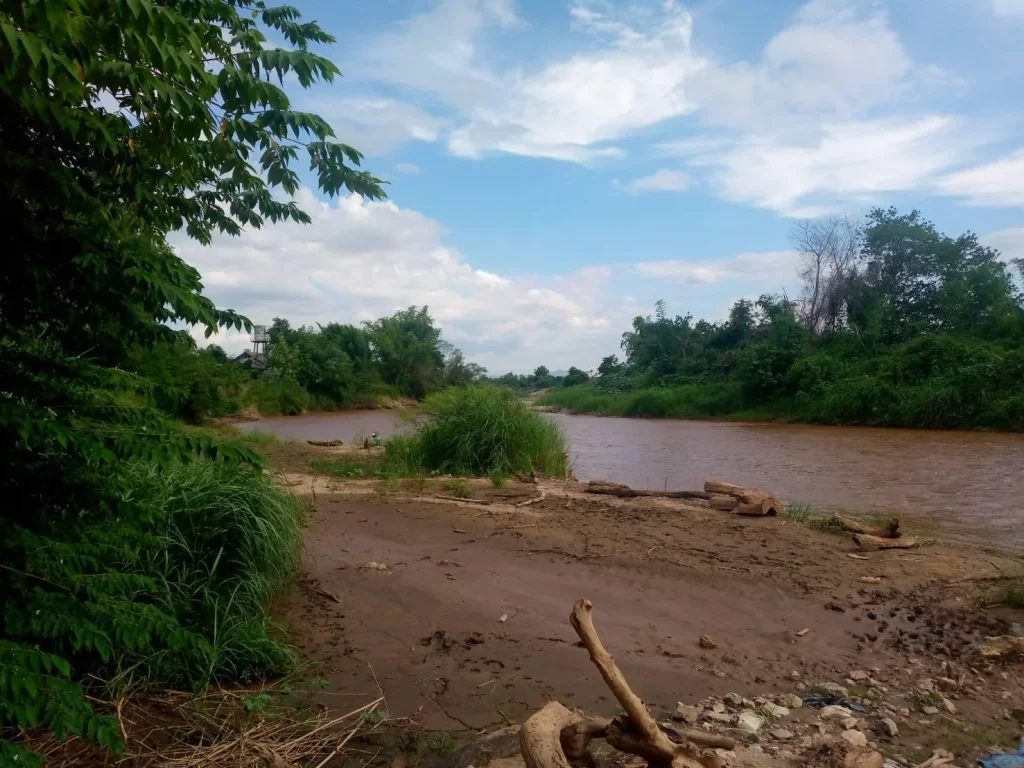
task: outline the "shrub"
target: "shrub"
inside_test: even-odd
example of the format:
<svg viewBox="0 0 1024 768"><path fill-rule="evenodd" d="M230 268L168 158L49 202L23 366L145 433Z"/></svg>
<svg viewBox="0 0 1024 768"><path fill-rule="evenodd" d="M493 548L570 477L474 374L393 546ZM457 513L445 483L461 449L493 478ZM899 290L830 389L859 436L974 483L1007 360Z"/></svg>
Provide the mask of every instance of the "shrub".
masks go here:
<svg viewBox="0 0 1024 768"><path fill-rule="evenodd" d="M307 392L295 381L291 379L284 379L271 382L262 380L255 382L251 391L252 397L259 411L264 414L271 415L296 415L308 409L310 404L310 398Z"/></svg>
<svg viewBox="0 0 1024 768"><path fill-rule="evenodd" d="M492 387L473 386L448 389L430 396L424 402L422 408L427 418L418 428L410 444L401 444L405 453L418 452L423 468L437 472L482 476L497 472L509 474L536 470L551 476L564 476L567 466L567 444L559 426L544 415L533 411L510 390Z"/></svg>
<svg viewBox="0 0 1024 768"><path fill-rule="evenodd" d="M472 496L473 490L470 484L464 478L458 478L446 481L442 485L443 489L452 495L459 498L468 498Z"/></svg>

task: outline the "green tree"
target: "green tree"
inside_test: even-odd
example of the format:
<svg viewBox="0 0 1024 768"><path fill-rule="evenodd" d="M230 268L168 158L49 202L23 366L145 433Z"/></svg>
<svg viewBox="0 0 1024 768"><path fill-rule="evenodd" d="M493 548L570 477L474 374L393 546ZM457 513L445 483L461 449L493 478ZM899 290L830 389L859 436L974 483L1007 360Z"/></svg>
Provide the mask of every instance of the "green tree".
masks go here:
<svg viewBox="0 0 1024 768"><path fill-rule="evenodd" d="M587 383L589 381L589 377L588 373L576 367L571 366L563 380L563 385L568 387L571 386L575 386Z"/></svg>
<svg viewBox="0 0 1024 768"><path fill-rule="evenodd" d="M81 685L86 673L112 674L132 654L163 654L166 659L209 642L160 607L165 595L144 568L157 520L135 494L126 467L138 460L170 462L202 455L255 462L253 454L175 429L159 412L143 405L151 385L122 369L137 347L183 340L169 324L246 327L247 320L204 299L199 275L165 244L164 235L179 228L204 244L218 231L232 234L267 221L310 220L287 196L299 189L295 165L302 151L323 192L333 195L347 189L372 199L383 196L379 180L359 169L360 153L336 140L321 117L292 109L288 96L272 79L294 75L302 88L337 75L335 64L309 50L309 45L333 40L314 23L301 22L296 9L218 0L73 0L25 2L0 5L0 171L7 224L0 234L6 255L0 270L0 455L3 464L0 551L4 631L0 650L0 734L45 724L61 737L70 732L116 750L121 744L116 722L94 714ZM39 762L11 741L0 741L0 763L29 764ZM269 45L264 29L288 43L287 50Z"/></svg>
<svg viewBox="0 0 1024 768"><path fill-rule="evenodd" d="M603 358L597 370L600 375L605 376L613 375L621 370L621 364L616 355L610 355Z"/></svg>
<svg viewBox="0 0 1024 768"><path fill-rule="evenodd" d="M440 330L436 328L426 306L420 307L413 306L405 310L400 310L391 316L364 323L374 355L384 382L397 388L404 394L417 398L422 398L439 385L443 368L443 358L440 347Z"/></svg>

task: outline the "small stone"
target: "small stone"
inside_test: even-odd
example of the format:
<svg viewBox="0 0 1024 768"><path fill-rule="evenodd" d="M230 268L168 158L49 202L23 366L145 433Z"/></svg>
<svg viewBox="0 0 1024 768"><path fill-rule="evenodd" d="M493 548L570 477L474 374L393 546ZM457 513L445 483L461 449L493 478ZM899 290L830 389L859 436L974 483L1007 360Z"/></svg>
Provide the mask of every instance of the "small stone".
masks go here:
<svg viewBox="0 0 1024 768"><path fill-rule="evenodd" d="M901 717L909 717L911 713L910 709L905 707L901 707L898 711Z"/></svg>
<svg viewBox="0 0 1024 768"><path fill-rule="evenodd" d="M702 710L698 707L685 705L679 701L672 715L673 720L694 724L699 718Z"/></svg>
<svg viewBox="0 0 1024 768"><path fill-rule="evenodd" d="M938 714L939 711L937 707L929 705L922 707L922 712L927 715L933 715Z"/></svg>
<svg viewBox="0 0 1024 768"><path fill-rule="evenodd" d="M777 698L778 703L791 709L797 709L803 707L803 701L800 696L793 694L784 694Z"/></svg>
<svg viewBox="0 0 1024 768"><path fill-rule="evenodd" d="M883 756L879 753L871 749L861 748L849 751L844 758L843 768L883 768L885 764Z"/></svg>
<svg viewBox="0 0 1024 768"><path fill-rule="evenodd" d="M779 719L787 716L790 714L790 710L786 707L780 706L771 702L766 702L761 705L762 710L775 719Z"/></svg>
<svg viewBox="0 0 1024 768"><path fill-rule="evenodd" d="M722 713L726 712L726 708L725 704L721 701L714 701L711 706L711 710L716 713Z"/></svg>
<svg viewBox="0 0 1024 768"><path fill-rule="evenodd" d="M895 721L892 718L886 717L881 719L880 723L881 725L881 732L892 738L899 736L899 730Z"/></svg>
<svg viewBox="0 0 1024 768"><path fill-rule="evenodd" d="M758 744L760 740L759 734L740 728L728 728L722 734L741 742L749 744Z"/></svg>
<svg viewBox="0 0 1024 768"><path fill-rule="evenodd" d="M942 701L943 705L949 714L957 714L957 709L953 703L953 702L943 696Z"/></svg>
<svg viewBox="0 0 1024 768"><path fill-rule="evenodd" d="M869 675L866 671L862 670L856 670L850 673L850 679L857 681L864 681L869 679Z"/></svg>
<svg viewBox="0 0 1024 768"><path fill-rule="evenodd" d="M764 723L763 719L755 713L749 710L744 710L739 715L737 719L737 724L740 729L754 733L758 732Z"/></svg>
<svg viewBox="0 0 1024 768"><path fill-rule="evenodd" d="M735 693L727 693L723 698L723 702L728 706L733 707L737 707L741 706L743 698L739 694Z"/></svg>
<svg viewBox="0 0 1024 768"><path fill-rule="evenodd" d="M754 702L744 697L741 701L742 708L747 709L753 709L755 706Z"/></svg>
<svg viewBox="0 0 1024 768"><path fill-rule="evenodd" d="M836 683L832 682L827 682L822 686L827 693L838 698L845 698L849 696L849 692L847 688Z"/></svg>
<svg viewBox="0 0 1024 768"><path fill-rule="evenodd" d="M770 731L771 736L777 740L786 741L794 738L794 733L783 728L775 728Z"/></svg>
<svg viewBox="0 0 1024 768"><path fill-rule="evenodd" d="M794 670L789 673L789 679L796 681L801 679L801 675L799 671Z"/></svg>
<svg viewBox="0 0 1024 768"><path fill-rule="evenodd" d="M852 729L856 729L858 724L858 719L855 717L851 717L843 720L842 722L843 728L847 730Z"/></svg>
<svg viewBox="0 0 1024 768"><path fill-rule="evenodd" d="M853 713L845 707L838 705L829 705L822 708L819 712L819 716L823 719L845 719L851 717Z"/></svg>
<svg viewBox="0 0 1024 768"><path fill-rule="evenodd" d="M854 747L865 747L867 744L867 737L863 732L853 729L849 729L842 732L841 737L844 741Z"/></svg>
<svg viewBox="0 0 1024 768"><path fill-rule="evenodd" d="M710 637L706 635L702 635L699 639L699 644L701 648L709 650L717 648L717 643Z"/></svg>

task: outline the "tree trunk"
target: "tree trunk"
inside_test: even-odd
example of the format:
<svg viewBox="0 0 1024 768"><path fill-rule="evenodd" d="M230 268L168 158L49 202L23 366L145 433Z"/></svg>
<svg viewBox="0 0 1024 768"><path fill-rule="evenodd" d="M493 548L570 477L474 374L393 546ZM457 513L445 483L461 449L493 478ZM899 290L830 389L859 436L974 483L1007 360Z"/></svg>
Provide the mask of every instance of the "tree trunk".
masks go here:
<svg viewBox="0 0 1024 768"><path fill-rule="evenodd" d="M736 514L748 516L775 516L784 510L783 505L772 497L759 494L755 496L742 496L736 509Z"/></svg>
<svg viewBox="0 0 1024 768"><path fill-rule="evenodd" d="M713 509L725 511L733 511L739 503L735 497L726 495L713 495L708 499L710 507Z"/></svg>
<svg viewBox="0 0 1024 768"><path fill-rule="evenodd" d="M710 497L708 493L701 491L662 491L640 490L633 489L626 485L600 480L591 480L584 491L588 493L613 496L624 498L652 497L657 498L692 499L706 500Z"/></svg>
<svg viewBox="0 0 1024 768"><path fill-rule="evenodd" d="M704 485L704 489L708 494L723 495L727 495L737 497L750 490L744 487L720 481L711 480L707 480Z"/></svg>

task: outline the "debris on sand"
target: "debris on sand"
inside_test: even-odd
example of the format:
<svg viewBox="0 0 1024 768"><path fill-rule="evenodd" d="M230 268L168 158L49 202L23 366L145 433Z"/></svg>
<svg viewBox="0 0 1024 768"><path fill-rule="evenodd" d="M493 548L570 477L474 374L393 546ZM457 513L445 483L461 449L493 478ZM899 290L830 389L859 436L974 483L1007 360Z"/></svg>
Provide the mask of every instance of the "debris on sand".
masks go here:
<svg viewBox="0 0 1024 768"><path fill-rule="evenodd" d="M371 570L381 572L389 572L390 570L389 566L383 563L379 563L375 561L371 561L360 566L359 567L360 570Z"/></svg>
<svg viewBox="0 0 1024 768"><path fill-rule="evenodd" d="M701 648L708 650L715 649L718 647L716 642L708 635L702 635L699 639L699 644Z"/></svg>

